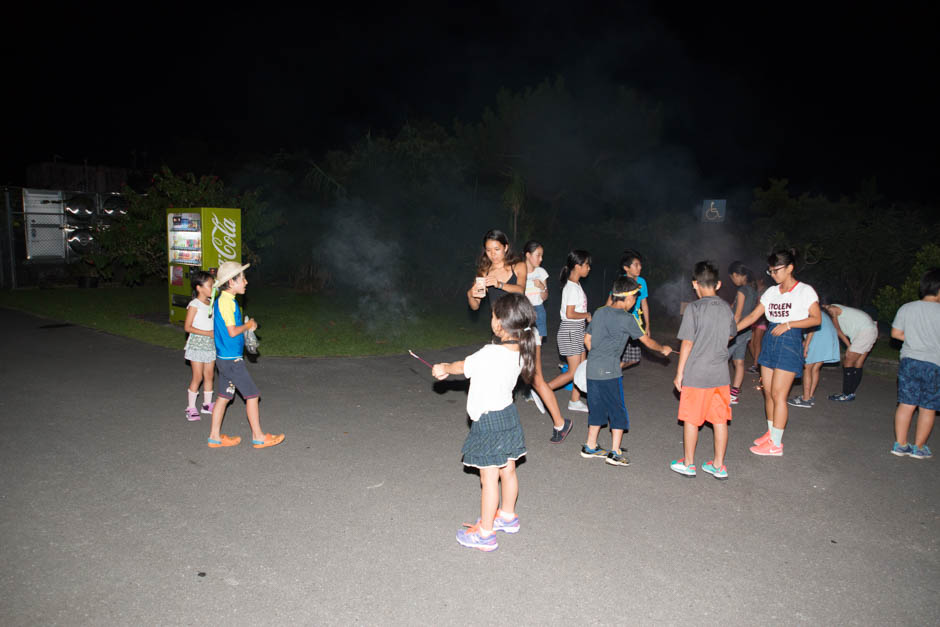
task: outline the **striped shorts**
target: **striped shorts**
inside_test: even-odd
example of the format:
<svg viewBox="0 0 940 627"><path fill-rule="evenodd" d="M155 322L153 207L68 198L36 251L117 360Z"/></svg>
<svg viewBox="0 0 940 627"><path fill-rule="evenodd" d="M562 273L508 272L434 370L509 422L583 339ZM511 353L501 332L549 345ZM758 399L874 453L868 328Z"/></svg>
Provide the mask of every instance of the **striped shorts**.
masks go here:
<svg viewBox="0 0 940 627"><path fill-rule="evenodd" d="M557 336L557 342L560 355L567 356L581 355L585 350L584 342L585 330L585 320L562 320L559 329Z"/></svg>

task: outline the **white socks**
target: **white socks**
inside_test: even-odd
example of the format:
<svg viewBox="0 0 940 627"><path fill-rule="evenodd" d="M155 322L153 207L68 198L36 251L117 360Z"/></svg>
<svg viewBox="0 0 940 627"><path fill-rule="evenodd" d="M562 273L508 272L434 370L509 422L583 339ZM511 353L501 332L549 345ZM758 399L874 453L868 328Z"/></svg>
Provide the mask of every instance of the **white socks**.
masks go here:
<svg viewBox="0 0 940 627"><path fill-rule="evenodd" d="M204 390L203 395L204 393L204 404L208 405L212 402L213 390Z"/></svg>
<svg viewBox="0 0 940 627"><path fill-rule="evenodd" d="M195 392L187 389L188 397L188 408L195 408L196 400L198 396L198 391Z"/></svg>
<svg viewBox="0 0 940 627"><path fill-rule="evenodd" d="M772 427L770 429L772 443L776 446L781 446L784 429L779 429Z"/></svg>

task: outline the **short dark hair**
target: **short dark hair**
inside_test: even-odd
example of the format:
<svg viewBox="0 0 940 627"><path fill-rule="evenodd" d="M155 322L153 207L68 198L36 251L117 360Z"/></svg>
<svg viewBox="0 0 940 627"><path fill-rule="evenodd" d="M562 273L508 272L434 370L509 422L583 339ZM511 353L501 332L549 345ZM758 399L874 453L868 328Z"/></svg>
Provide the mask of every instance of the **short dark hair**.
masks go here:
<svg viewBox="0 0 940 627"><path fill-rule="evenodd" d="M616 294L620 294L638 289L639 285L635 280L629 277L623 276L614 280L611 292L612 294L612 302L620 302L626 300L626 296L616 296Z"/></svg>
<svg viewBox="0 0 940 627"><path fill-rule="evenodd" d="M632 264L634 260L639 259L642 264L643 260L642 255L638 251L631 249L627 249L622 253L621 260L621 268L627 267Z"/></svg>
<svg viewBox="0 0 940 627"><path fill-rule="evenodd" d="M719 280L719 273L716 265L708 261L701 261L695 264L693 272L693 279L698 283L700 287L709 288L716 288Z"/></svg>
<svg viewBox="0 0 940 627"><path fill-rule="evenodd" d="M927 270L922 277L920 281L920 298L923 298L927 296L934 296L940 294L940 268L935 267Z"/></svg>

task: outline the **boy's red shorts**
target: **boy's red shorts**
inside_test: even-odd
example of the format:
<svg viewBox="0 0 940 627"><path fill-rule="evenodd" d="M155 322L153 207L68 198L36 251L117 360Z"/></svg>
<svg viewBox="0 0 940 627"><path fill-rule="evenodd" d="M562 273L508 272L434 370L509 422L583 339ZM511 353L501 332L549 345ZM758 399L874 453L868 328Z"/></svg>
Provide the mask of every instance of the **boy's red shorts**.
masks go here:
<svg viewBox="0 0 940 627"><path fill-rule="evenodd" d="M702 426L706 420L713 424L727 424L732 418L730 403L730 385L711 388L697 388L682 386L678 414L678 420L698 426Z"/></svg>

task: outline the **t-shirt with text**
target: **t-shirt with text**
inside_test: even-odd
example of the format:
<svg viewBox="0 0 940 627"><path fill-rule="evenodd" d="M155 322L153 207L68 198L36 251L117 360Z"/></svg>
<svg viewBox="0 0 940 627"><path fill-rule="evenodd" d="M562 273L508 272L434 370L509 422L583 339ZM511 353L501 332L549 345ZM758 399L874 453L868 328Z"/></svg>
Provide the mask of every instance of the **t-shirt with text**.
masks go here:
<svg viewBox="0 0 940 627"><path fill-rule="evenodd" d="M779 285L775 285L767 289L759 299L765 310L764 314L768 321L778 324L803 320L809 316L809 309L813 302L818 302L818 296L814 289L809 285L798 281L788 292L781 293Z"/></svg>

